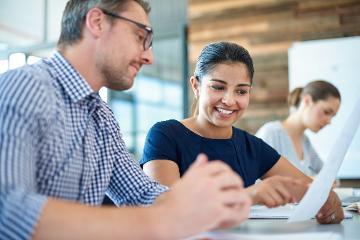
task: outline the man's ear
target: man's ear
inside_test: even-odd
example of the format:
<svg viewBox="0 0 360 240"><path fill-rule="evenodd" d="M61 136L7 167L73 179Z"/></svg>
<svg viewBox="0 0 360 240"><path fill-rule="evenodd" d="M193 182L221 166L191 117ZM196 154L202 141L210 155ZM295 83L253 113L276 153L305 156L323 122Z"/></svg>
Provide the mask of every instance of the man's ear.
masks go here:
<svg viewBox="0 0 360 240"><path fill-rule="evenodd" d="M191 76L190 80L190 84L193 92L196 99L199 97L200 86L199 81L195 76Z"/></svg>
<svg viewBox="0 0 360 240"><path fill-rule="evenodd" d="M100 37L104 27L104 23L106 22L105 16L102 11L98 8L91 8L86 15L85 26L84 26L88 31L94 38L98 38Z"/></svg>

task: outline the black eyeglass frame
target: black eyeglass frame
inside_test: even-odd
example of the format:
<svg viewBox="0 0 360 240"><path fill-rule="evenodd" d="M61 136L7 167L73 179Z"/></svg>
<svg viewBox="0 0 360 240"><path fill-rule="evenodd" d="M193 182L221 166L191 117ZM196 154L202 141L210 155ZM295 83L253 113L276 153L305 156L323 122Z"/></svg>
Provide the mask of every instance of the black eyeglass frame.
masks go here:
<svg viewBox="0 0 360 240"><path fill-rule="evenodd" d="M134 24L138 27L146 31L147 34L144 40L143 44L144 52L152 47L153 37L153 30L152 28L148 26L138 22L122 16L116 14L103 9L100 10L105 14L114 18L121 19L130 22Z"/></svg>

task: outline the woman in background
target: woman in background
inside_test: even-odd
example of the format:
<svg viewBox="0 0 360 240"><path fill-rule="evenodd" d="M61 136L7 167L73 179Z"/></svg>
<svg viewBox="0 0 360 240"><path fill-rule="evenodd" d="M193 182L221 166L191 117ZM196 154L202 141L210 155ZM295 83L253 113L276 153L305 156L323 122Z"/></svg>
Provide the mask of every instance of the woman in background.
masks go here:
<svg viewBox="0 0 360 240"><path fill-rule="evenodd" d="M283 121L275 121L267 123L260 128L256 134L257 137L261 138L292 163L296 167L305 174L309 176L316 175L322 167L323 163L304 131L308 129L316 133L324 127L329 124L338 111L341 99L338 89L330 83L322 80L318 80L308 83L304 88L300 87L293 90L288 97L288 101L290 108L290 115Z"/></svg>
<svg viewBox="0 0 360 240"><path fill-rule="evenodd" d="M198 59L194 75L189 80L197 102L197 109L192 117L180 121L174 120L169 120L157 123L149 131L145 144L143 156L140 162L146 174L155 180L165 185L171 186L176 180L180 178L194 161L199 153L205 153L211 161L218 159L223 161L242 177L246 189L252 198L253 204L263 204L269 207L273 207L295 201L299 201L311 180L262 140L238 128L232 126L242 115L248 107L254 71L252 59L247 50L235 43L220 42L207 45L202 51ZM329 197L317 218L320 223L339 223L343 218L343 212L338 198L334 192L330 192ZM260 183L254 184L257 179L263 179Z"/></svg>

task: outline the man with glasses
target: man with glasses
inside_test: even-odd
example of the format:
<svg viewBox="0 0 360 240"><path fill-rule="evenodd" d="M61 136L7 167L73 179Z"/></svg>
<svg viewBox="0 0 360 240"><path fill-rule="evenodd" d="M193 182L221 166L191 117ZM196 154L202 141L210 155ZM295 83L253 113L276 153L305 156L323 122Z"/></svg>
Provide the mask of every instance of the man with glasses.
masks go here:
<svg viewBox="0 0 360 240"><path fill-rule="evenodd" d="M58 49L53 56L36 64L9 71L0 76L0 239L91 239L176 239L218 227L233 226L245 220L249 211L250 201L243 189L241 179L226 165L217 161L209 163L205 155L201 155L181 180L174 184L171 190L150 180L142 171L129 154L121 137L119 127L110 109L99 97L98 91L103 86L116 90L126 90L132 86L135 77L143 64L150 64L154 61L151 49L153 34L148 18L149 5L141 0L72 0L67 3L63 16ZM105 192L120 208L98 207L104 199ZM149 207L135 207L141 205Z"/></svg>

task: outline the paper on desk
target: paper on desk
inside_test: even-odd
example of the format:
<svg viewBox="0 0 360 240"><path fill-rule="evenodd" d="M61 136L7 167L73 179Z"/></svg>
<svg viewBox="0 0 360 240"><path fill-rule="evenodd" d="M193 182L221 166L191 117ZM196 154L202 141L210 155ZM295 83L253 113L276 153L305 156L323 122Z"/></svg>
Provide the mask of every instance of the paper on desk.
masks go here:
<svg viewBox="0 0 360 240"><path fill-rule="evenodd" d="M354 203L353 203L344 208L346 210L351 211L355 211L359 213L360 213L360 202L356 202Z"/></svg>
<svg viewBox="0 0 360 240"><path fill-rule="evenodd" d="M270 239L273 240L302 240L306 239L317 240L341 240L342 238L340 234L332 232L310 233L299 233L287 234L289 233L283 234L253 234L239 233L228 231L214 231L216 232L211 232L198 235L186 240L199 240L203 239L214 240L266 240Z"/></svg>
<svg viewBox="0 0 360 240"><path fill-rule="evenodd" d="M281 206L274 208L269 208L263 205L255 205L251 207L250 212L249 219L288 219L291 214L294 210L295 209L295 205L291 204L286 204L285 206Z"/></svg>
<svg viewBox="0 0 360 240"><path fill-rule="evenodd" d="M308 220L314 217L325 202L327 198L338 171L353 138L360 123L360 98L359 98L345 124L340 134L336 140L334 145L330 151L328 158L323 167L312 183L308 190L293 213L289 218L288 222L303 221Z"/></svg>
<svg viewBox="0 0 360 240"><path fill-rule="evenodd" d="M277 207L275 208L269 208L263 205L255 205L251 207L250 212L249 219L288 219L296 209L297 205L291 204L285 204L287 205ZM344 218L346 219L350 219L352 218L352 214L345 211L344 214Z"/></svg>

